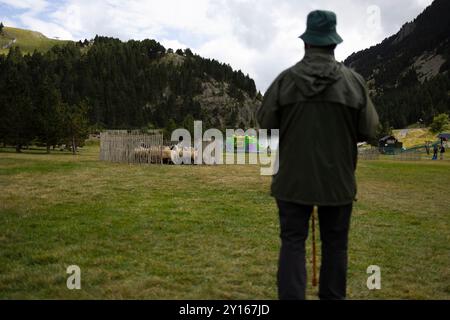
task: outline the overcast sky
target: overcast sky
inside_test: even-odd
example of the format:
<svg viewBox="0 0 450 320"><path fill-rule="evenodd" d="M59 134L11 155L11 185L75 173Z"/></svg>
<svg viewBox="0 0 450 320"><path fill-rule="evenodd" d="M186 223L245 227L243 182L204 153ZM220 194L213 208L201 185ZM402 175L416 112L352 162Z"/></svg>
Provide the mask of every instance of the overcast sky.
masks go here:
<svg viewBox="0 0 450 320"><path fill-rule="evenodd" d="M0 0L0 20L6 25L39 31L49 37L57 37L70 40L91 39L97 34L106 36L117 37L123 40L152 38L160 42L167 48L190 48L196 53L228 63L235 69L240 69L255 79L258 89L264 92L274 78L284 69L296 63L303 55L303 43L298 37L306 29L306 15L314 9L323 9L336 11L338 18L338 30L345 42L337 48L337 60L343 60L353 52L372 46L398 31L403 24L415 18L433 0L219 0L53 0Z"/></svg>

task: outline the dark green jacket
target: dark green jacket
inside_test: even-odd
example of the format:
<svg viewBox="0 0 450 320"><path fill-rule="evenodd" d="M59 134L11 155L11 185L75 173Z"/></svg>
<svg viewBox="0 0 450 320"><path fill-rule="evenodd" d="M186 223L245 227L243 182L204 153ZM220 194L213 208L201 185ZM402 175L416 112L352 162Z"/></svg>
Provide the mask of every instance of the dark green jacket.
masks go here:
<svg viewBox="0 0 450 320"><path fill-rule="evenodd" d="M355 171L357 162L357 143L374 137L378 122L378 115L369 96L364 79L360 75L336 61L332 52L321 49L308 49L303 60L291 68L285 71L275 80L266 93L261 107L257 112L257 118L262 129L280 129L279 169L273 178L271 194L277 199L309 205L334 206L349 204L355 199L356 193Z"/></svg>

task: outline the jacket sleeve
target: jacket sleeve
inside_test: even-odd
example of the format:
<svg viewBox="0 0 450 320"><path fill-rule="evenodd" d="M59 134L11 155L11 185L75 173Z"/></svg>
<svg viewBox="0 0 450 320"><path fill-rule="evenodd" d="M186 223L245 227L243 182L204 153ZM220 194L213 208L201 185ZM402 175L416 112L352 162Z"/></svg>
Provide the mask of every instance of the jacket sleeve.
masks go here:
<svg viewBox="0 0 450 320"><path fill-rule="evenodd" d="M256 116L259 124L262 129L280 129L280 118L279 111L280 113L279 98L279 82L277 78L269 88L265 94L261 105L257 111Z"/></svg>
<svg viewBox="0 0 450 320"><path fill-rule="evenodd" d="M376 138L376 133L379 123L379 118L377 112L373 103L370 96L364 80L362 84L364 89L364 104L361 109L359 113L358 120L358 140L361 142L370 140Z"/></svg>

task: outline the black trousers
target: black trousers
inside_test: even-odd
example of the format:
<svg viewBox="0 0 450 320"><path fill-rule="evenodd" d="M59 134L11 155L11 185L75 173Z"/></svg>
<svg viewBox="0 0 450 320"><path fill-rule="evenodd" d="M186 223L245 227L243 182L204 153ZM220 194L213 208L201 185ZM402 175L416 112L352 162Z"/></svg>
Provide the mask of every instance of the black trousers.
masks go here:
<svg viewBox="0 0 450 320"><path fill-rule="evenodd" d="M304 300L305 296L307 276L305 254L305 242L308 236L310 218L312 213L313 207L277 200L279 210L281 246L277 278L279 300ZM335 207L318 207L322 257L321 262L319 285L319 299L330 300L346 299L347 260L348 236L353 203L345 206Z"/></svg>

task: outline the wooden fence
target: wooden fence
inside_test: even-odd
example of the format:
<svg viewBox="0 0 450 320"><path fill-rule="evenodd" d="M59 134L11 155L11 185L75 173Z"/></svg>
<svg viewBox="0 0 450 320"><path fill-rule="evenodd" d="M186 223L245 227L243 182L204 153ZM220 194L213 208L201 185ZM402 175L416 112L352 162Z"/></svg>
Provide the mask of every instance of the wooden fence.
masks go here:
<svg viewBox="0 0 450 320"><path fill-rule="evenodd" d="M409 161L420 161L422 157L422 152L419 150L413 150L409 151L406 151L396 154L393 155L394 160Z"/></svg>
<svg viewBox="0 0 450 320"><path fill-rule="evenodd" d="M396 149L390 154L385 154L382 159L387 159L401 161L420 161L422 157L423 152L419 149L404 150L400 149ZM379 160L381 154L379 148L372 148L358 149L358 158L361 160Z"/></svg>
<svg viewBox="0 0 450 320"><path fill-rule="evenodd" d="M152 134L135 131L118 130L116 131L106 131L101 133L100 140L100 160L105 161L124 163L151 164L163 164L163 153L164 149L163 142L163 134Z"/></svg>
<svg viewBox="0 0 450 320"><path fill-rule="evenodd" d="M378 148L367 148L363 149L358 149L358 159L363 160L378 160L380 157L380 153Z"/></svg>

